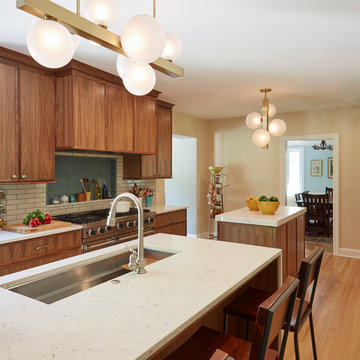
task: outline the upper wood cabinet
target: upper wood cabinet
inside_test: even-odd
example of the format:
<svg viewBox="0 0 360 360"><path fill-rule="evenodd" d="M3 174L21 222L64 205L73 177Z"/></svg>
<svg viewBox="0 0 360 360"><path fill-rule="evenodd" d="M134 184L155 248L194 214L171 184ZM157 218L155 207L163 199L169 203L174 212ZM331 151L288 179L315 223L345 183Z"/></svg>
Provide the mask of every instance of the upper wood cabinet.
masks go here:
<svg viewBox="0 0 360 360"><path fill-rule="evenodd" d="M155 154L157 149L157 129L156 108L156 104L157 100L149 96L135 96L134 103L135 103L134 130L134 135L135 145L134 152L142 154Z"/></svg>
<svg viewBox="0 0 360 360"><path fill-rule="evenodd" d="M52 73L7 59L8 53L0 49L0 156L1 160L0 173L0 182L5 183L48 182L54 181L55 130L54 125L54 78Z"/></svg>
<svg viewBox="0 0 360 360"><path fill-rule="evenodd" d="M56 118L57 122L56 143L56 149L71 149L103 151L122 153L152 154L156 152L157 135L156 106L156 99L158 92L154 91L148 96L139 97L131 94L122 86L120 78L77 62L74 62L65 68L56 72Z"/></svg>
<svg viewBox="0 0 360 360"><path fill-rule="evenodd" d="M108 151L119 152L133 152L134 148L134 105L133 96L122 87L114 84L108 84L106 93L108 121L107 132L107 145L106 147Z"/></svg>
<svg viewBox="0 0 360 360"><path fill-rule="evenodd" d="M158 100L157 103L156 115L157 123L157 146L155 155L128 155L124 156L124 170L123 177L130 179L162 178L172 178L172 110L173 104Z"/></svg>
<svg viewBox="0 0 360 360"><path fill-rule="evenodd" d="M78 149L85 150L106 151L105 141L106 133L106 101L105 97L106 89L106 84L97 79L88 76L76 71L70 73L56 78L56 119L57 123L56 138L56 148L61 149Z"/></svg>

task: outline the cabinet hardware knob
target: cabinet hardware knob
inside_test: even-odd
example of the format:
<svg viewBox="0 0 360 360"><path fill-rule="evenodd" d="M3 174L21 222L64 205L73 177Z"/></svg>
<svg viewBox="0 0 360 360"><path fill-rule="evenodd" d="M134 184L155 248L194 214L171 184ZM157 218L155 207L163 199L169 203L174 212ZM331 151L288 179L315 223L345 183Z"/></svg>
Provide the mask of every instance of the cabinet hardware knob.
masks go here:
<svg viewBox="0 0 360 360"><path fill-rule="evenodd" d="M12 179L15 179L13 180L17 179L17 175L13 174L15 175L12 175Z"/></svg>
<svg viewBox="0 0 360 360"><path fill-rule="evenodd" d="M22 179L26 179L26 175L24 173L21 177Z"/></svg>

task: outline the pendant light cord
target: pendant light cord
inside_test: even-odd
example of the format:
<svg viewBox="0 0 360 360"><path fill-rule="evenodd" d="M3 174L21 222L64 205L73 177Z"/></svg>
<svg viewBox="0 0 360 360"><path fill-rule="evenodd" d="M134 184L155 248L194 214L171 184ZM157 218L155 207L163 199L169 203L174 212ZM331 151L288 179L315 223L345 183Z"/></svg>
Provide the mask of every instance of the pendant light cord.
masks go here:
<svg viewBox="0 0 360 360"><path fill-rule="evenodd" d="M153 0L153 17L156 18L156 0Z"/></svg>
<svg viewBox="0 0 360 360"><path fill-rule="evenodd" d="M76 7L76 14L79 15L80 15L80 0L77 0Z"/></svg>

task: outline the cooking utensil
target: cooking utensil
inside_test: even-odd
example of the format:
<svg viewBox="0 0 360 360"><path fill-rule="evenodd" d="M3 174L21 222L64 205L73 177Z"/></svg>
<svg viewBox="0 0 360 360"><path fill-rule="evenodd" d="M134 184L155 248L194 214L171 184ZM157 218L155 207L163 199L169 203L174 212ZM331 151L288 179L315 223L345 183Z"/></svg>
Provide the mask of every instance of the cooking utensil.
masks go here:
<svg viewBox="0 0 360 360"><path fill-rule="evenodd" d="M85 193L86 191L86 190L83 179L80 178L80 181L84 190Z"/></svg>
<svg viewBox="0 0 360 360"><path fill-rule="evenodd" d="M89 179L90 178L86 178L86 186L87 192L90 192Z"/></svg>
<svg viewBox="0 0 360 360"><path fill-rule="evenodd" d="M94 178L93 180L92 178L90 188L89 190L91 193L93 185L95 182Z"/></svg>

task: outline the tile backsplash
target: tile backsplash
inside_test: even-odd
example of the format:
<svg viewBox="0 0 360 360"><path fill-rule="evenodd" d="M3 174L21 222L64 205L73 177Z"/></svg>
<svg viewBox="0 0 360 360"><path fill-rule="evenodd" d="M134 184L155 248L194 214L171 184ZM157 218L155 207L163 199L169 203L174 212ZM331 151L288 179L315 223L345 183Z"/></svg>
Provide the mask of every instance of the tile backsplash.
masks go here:
<svg viewBox="0 0 360 360"><path fill-rule="evenodd" d="M6 196L6 214L2 216L8 224L22 223L26 214L37 209L47 212L54 216L54 215L109 208L110 199L89 201L88 202L70 203L55 205L47 205L47 199L46 184L24 184L14 185L10 184L8 185L0 185L0 189L5 190ZM126 180L122 179L123 175L123 157L114 155L103 155L87 153L86 155L82 154L67 152L57 152L56 155L66 156L97 157L115 159L116 163L116 193L119 194L130 190L135 182L140 186L145 186L155 190L156 188L156 180ZM156 192L154 190L153 205L157 204L156 199Z"/></svg>

